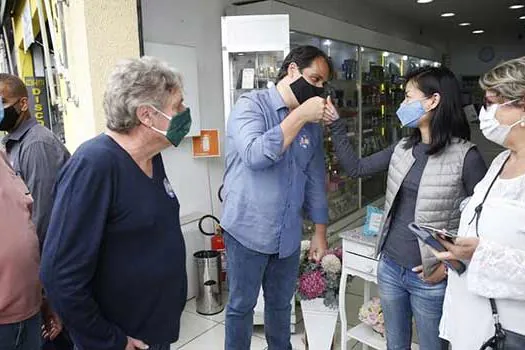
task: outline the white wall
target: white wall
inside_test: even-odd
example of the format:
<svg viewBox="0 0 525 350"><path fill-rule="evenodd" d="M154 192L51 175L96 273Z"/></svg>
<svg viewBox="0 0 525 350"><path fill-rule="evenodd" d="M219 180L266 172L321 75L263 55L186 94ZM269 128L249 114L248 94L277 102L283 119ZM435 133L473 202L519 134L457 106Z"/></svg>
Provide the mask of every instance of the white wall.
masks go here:
<svg viewBox="0 0 525 350"><path fill-rule="evenodd" d="M143 20L143 41L192 46L196 47L198 59L199 93L201 121L201 129L211 128L219 129L221 136L221 151L224 150L223 140L224 126L222 82L221 18L224 14L225 3L221 0L186 0L152 1L146 0L142 2ZM194 213L212 213L216 216L220 216L220 206L216 194L222 182L223 166L223 158L207 159L193 159L191 155L191 143L187 139L178 149L173 148L163 154L170 178L181 203L181 216L190 215Z"/></svg>
<svg viewBox="0 0 525 350"><path fill-rule="evenodd" d="M417 24L418 18L403 18L381 7L377 7L377 2L376 4L361 0L318 1L290 0L281 0L292 5L297 4L308 10L364 28L377 32L385 34L412 42L435 47L443 51L446 45L446 41L439 37L439 33L437 33L430 28L424 28L424 25ZM386 2L391 0L381 0Z"/></svg>
<svg viewBox="0 0 525 350"><path fill-rule="evenodd" d="M352 24L293 6L275 1L270 0L266 1L238 6L229 6L228 13L233 15L266 14L288 14L290 17L290 29L296 31L315 35L345 42L388 51L439 61L441 60L441 55L445 49L445 45L438 45L435 47L419 44L402 38L396 35L394 30L387 34L368 29L364 27ZM376 23L382 22L379 13L377 18L371 18L369 27Z"/></svg>
<svg viewBox="0 0 525 350"><path fill-rule="evenodd" d="M105 116L102 102L108 76L116 63L122 59L132 57L138 57L139 51L137 13L135 0L79 0L70 2L70 6L64 6L64 19L69 65L69 78L71 79L73 94L79 97L78 106L68 100L65 106L64 124L66 139L66 144L70 151L74 151L80 144L105 130Z"/></svg>
<svg viewBox="0 0 525 350"><path fill-rule="evenodd" d="M519 41L517 40L504 43L494 42L494 44L488 43L481 40L477 40L469 43L463 43L451 44L449 49L451 58L451 68L457 76L470 75L480 75L489 70L502 61L508 60L514 58L525 56L525 40ZM489 46L493 47L495 54L495 58L489 62L482 62L478 57L479 52L484 46Z"/></svg>

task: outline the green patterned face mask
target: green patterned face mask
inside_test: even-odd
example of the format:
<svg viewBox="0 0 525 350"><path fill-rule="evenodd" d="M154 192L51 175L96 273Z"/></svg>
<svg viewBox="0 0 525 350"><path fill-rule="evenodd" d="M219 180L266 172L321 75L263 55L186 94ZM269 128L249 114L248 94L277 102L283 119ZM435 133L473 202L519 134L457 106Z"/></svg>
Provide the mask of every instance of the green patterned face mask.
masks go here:
<svg viewBox="0 0 525 350"><path fill-rule="evenodd" d="M151 127L154 130L162 134L176 147L179 145L190 130L192 122L190 110L191 109L187 108L183 111L171 117L171 118L167 115L161 111L152 106L150 106L169 120L169 124L168 129L164 131Z"/></svg>

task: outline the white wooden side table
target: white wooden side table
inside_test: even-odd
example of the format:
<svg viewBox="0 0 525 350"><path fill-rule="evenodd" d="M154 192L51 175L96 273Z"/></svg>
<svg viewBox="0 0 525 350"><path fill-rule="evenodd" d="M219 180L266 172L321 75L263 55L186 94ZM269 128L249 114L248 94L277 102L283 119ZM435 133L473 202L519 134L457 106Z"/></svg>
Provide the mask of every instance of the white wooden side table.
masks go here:
<svg viewBox="0 0 525 350"><path fill-rule="evenodd" d="M364 280L364 303L368 302L371 298L370 291L372 283L377 284L377 273L378 261L375 257L375 248L378 237L366 237L361 234L362 228L342 232L340 236L342 240L343 256L343 266L340 284L339 299L339 306L341 325L341 350L347 350L347 342L351 339L355 339L363 344L363 350L367 350L370 348L381 350L386 350L386 339L377 333L369 326L363 323L360 324L355 327L348 329L346 313L346 291L348 276L360 278ZM419 350L418 344L412 344L412 350Z"/></svg>

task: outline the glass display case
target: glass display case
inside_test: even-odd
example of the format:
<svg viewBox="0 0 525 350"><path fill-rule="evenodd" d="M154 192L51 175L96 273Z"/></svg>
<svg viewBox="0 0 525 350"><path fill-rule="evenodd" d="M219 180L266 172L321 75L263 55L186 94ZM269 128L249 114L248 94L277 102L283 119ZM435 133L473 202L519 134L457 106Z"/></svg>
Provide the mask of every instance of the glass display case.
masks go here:
<svg viewBox="0 0 525 350"><path fill-rule="evenodd" d="M386 59L382 51L368 48L361 48L361 57L362 91L361 114L362 122L361 145L361 156L366 157L382 150L388 146L387 133L386 134L388 122L386 116L386 87L385 83L386 79L385 65ZM361 178L362 196L360 205L364 206L370 203L384 195L386 188L386 172L382 172L371 176Z"/></svg>
<svg viewBox="0 0 525 350"><path fill-rule="evenodd" d="M259 16L227 16L221 18L222 43L223 53L223 79L225 124L227 127L227 121L232 107L240 96L244 93L256 89L263 89L274 83L285 56L289 51L289 15L261 15Z"/></svg>
<svg viewBox="0 0 525 350"><path fill-rule="evenodd" d="M229 80L231 82L230 89L230 98L232 105L244 93L256 89L262 89L266 88L276 80L279 69L284 59L284 51L272 51L268 52L247 52L229 53L229 59L231 76Z"/></svg>

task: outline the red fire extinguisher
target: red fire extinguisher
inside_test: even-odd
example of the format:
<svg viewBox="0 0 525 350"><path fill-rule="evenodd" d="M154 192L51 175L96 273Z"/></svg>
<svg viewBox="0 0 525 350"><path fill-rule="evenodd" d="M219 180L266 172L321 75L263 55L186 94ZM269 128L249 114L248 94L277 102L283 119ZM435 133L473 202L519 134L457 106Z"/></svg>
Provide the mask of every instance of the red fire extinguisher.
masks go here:
<svg viewBox="0 0 525 350"><path fill-rule="evenodd" d="M226 256L225 245L221 227L220 222L218 218L212 215L204 215L199 221L199 229L204 235L208 236L212 236L211 241L211 248L212 250L220 252L221 256L221 281L225 282L226 278ZM214 232L206 232L203 227L203 222L207 219L211 219L215 222L214 226L215 228Z"/></svg>

